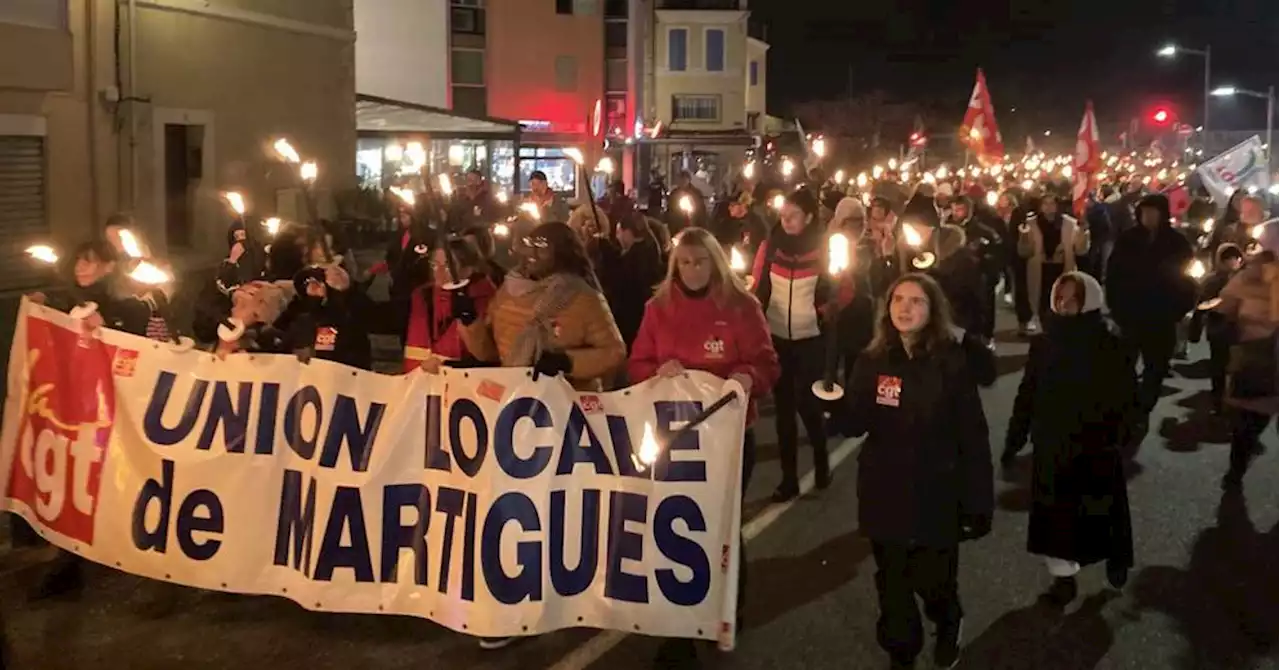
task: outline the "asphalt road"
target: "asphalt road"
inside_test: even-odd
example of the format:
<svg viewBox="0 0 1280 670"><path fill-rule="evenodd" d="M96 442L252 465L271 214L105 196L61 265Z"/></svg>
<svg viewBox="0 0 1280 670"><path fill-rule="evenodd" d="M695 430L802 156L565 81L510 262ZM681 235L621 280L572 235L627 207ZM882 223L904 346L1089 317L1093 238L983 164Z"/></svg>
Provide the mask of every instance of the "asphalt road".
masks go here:
<svg viewBox="0 0 1280 670"><path fill-rule="evenodd" d="M1218 483L1227 459L1226 437L1199 408L1208 385L1203 361L1178 363L1136 458L1129 483L1138 564L1122 594L1108 591L1099 566L1081 573L1081 597L1063 613L1036 605L1036 596L1050 583L1040 561L1024 552L1029 473L1025 461L997 481L998 509L993 535L962 549L960 588L966 611L964 668L1067 670L1107 669L1246 670L1277 667L1277 468L1275 423L1264 438L1268 449L1246 477L1243 495L1223 495ZM90 568L81 599L29 602L23 597L33 570L9 566L0 548L0 606L12 647L12 668L252 668L288 665L316 668L636 669L649 667L658 640L576 629L537 637L498 651L480 651L473 640L425 621L401 617L312 613L281 599L206 592L137 578L97 565ZM769 418L760 422L761 460L747 494L750 529L746 627L733 654L700 649L708 668L793 668L854 670L887 666L874 640L876 607L869 545L856 534L855 458L847 457L835 471L835 484L820 495L810 493L785 510L768 506L767 497L779 478ZM999 346L1003 374L995 387L982 393L992 432L993 460L1002 441L1026 346L1008 337ZM855 454L856 443L841 444L841 454ZM1203 347L1192 347L1192 360L1204 356Z"/></svg>

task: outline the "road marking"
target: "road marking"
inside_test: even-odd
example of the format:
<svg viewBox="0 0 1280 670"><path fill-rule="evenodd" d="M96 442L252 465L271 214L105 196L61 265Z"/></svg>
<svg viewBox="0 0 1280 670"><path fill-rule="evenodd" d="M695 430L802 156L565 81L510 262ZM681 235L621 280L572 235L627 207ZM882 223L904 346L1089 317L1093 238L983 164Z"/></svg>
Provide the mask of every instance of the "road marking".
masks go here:
<svg viewBox="0 0 1280 670"><path fill-rule="evenodd" d="M547 670L582 670L598 660L624 640L630 634L612 630L602 631L566 655ZM815 476L811 469L800 481L800 496L784 503L772 503L743 526L743 536L747 543L757 537L786 513L800 498L813 490L815 486ZM854 453L862 443L862 440L846 439L830 454L830 465L833 470Z"/></svg>

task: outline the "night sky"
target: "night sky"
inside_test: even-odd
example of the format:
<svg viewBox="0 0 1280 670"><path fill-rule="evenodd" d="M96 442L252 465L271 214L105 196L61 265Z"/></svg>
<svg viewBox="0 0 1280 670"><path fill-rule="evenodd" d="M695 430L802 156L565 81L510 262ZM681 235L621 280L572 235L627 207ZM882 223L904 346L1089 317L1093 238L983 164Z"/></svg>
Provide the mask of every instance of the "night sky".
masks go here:
<svg viewBox="0 0 1280 670"><path fill-rule="evenodd" d="M1212 83L1263 91L1276 79L1280 14L1276 0L971 0L967 1L909 0L751 0L753 35L767 29L769 51L769 113L787 116L793 104L807 99L838 98L847 95L852 65L854 95L880 88L896 101L925 104L958 126L979 65L985 70L1006 144L1024 134L1052 129L1055 136L1073 137L1087 98L1092 98L1102 132L1117 134L1132 116L1144 116L1157 105L1167 101L1183 121L1199 124L1203 102L1203 59L1190 54L1166 60L1155 55L1156 48L1171 41L1197 50L1212 45ZM1261 99L1213 99L1210 125L1215 129L1262 129L1266 105Z"/></svg>

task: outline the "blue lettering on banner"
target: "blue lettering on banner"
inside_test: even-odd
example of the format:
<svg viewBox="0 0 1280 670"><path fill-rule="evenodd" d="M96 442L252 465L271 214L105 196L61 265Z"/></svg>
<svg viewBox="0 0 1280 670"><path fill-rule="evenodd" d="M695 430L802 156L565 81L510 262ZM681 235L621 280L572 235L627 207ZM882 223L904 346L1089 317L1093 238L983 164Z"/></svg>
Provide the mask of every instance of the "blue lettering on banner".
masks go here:
<svg viewBox="0 0 1280 670"><path fill-rule="evenodd" d="M302 474L297 470L286 469L283 477L273 563L278 566L286 566L301 571L304 576L310 577L310 572L316 501L316 481L314 477L309 478L304 502L302 496ZM290 543L293 551L290 557Z"/></svg>
<svg viewBox="0 0 1280 670"><path fill-rule="evenodd" d="M596 474L606 475L613 474L611 465L599 440L588 423L585 414L576 402L572 406L564 434L556 475L570 475L576 463L592 463ZM587 445L581 445L584 432L587 438Z"/></svg>
<svg viewBox="0 0 1280 670"><path fill-rule="evenodd" d="M460 398L451 405L449 415L449 434L453 456L462 472L472 479L478 474L488 450L489 436L484 414L478 405L470 399ZM462 425L465 419L472 424L476 446L476 452L474 457L465 453L462 436Z"/></svg>
<svg viewBox="0 0 1280 670"><path fill-rule="evenodd" d="M611 491L610 496L610 505L606 578L604 593L606 597L627 602L649 603L646 578L625 572L622 565L622 560L643 561L643 536L625 529L628 521L643 523L647 521L647 495L620 491Z"/></svg>
<svg viewBox="0 0 1280 670"><path fill-rule="evenodd" d="M383 521L381 556L381 582L396 582L400 553L404 549L409 549L413 552L414 575L415 584L424 587L427 583L428 558L427 541L431 511L431 499L429 490L425 485L415 483L385 486L383 494ZM410 525L401 524L401 510L406 507L415 509L416 517Z"/></svg>
<svg viewBox="0 0 1280 670"><path fill-rule="evenodd" d="M634 453L629 429L625 417L617 415L607 415L606 419L619 475L624 477L641 478L648 478L648 474L637 469L632 459Z"/></svg>
<svg viewBox="0 0 1280 670"><path fill-rule="evenodd" d="M467 601L474 601L475 595L475 548L477 537L477 516L478 496L474 493L467 493L464 523L464 534L461 597Z"/></svg>
<svg viewBox="0 0 1280 670"><path fill-rule="evenodd" d="M694 500L684 495L673 495L660 502L654 514L654 539L659 551L670 560L689 569L693 575L687 583L679 580L674 570L664 568L656 571L655 578L658 586L667 600L674 604L685 606L692 606L701 603L709 593L711 577L711 563L702 546L693 540L678 534L675 529L675 520L683 520L689 531L703 533L707 532L707 524L702 512Z"/></svg>
<svg viewBox="0 0 1280 670"><path fill-rule="evenodd" d="M441 395L426 395L425 400L425 469L446 471L451 472L451 462L448 453L441 447Z"/></svg>
<svg viewBox="0 0 1280 670"><path fill-rule="evenodd" d="M194 384L176 424L172 427L164 426L163 415L176 381L176 373L162 371L158 377L144 416L143 425L144 435L154 444L161 446L171 446L184 440L192 431L198 419L208 387L209 381L198 380Z"/></svg>
<svg viewBox="0 0 1280 670"><path fill-rule="evenodd" d="M194 560L205 561L213 557L223 544L220 539L208 538L201 542L195 536L196 532L221 534L224 530L223 510L219 499L215 493L206 489L199 489L189 494L180 506L176 524L178 544L183 553ZM207 510L207 515L196 516L201 507Z"/></svg>
<svg viewBox="0 0 1280 670"><path fill-rule="evenodd" d="M501 409L497 420L495 430L494 448L495 456L500 467L508 476L518 479L529 479L537 476L545 469L551 460L553 447L549 445L534 446L532 455L527 459L520 458L514 451L514 429L520 419L529 418L537 428L549 428L553 426L550 410L540 399L529 397L521 397L513 400Z"/></svg>
<svg viewBox="0 0 1280 670"><path fill-rule="evenodd" d="M444 536L442 541L441 560L438 587L440 593L448 593L449 578L454 540L455 523L458 516L462 514L465 501L464 491L447 487L442 487L437 490L437 502L436 511L446 514Z"/></svg>
<svg viewBox="0 0 1280 670"><path fill-rule="evenodd" d="M268 455L274 453L276 421L279 403L279 383L264 383L262 387L258 424L254 453L260 455Z"/></svg>
<svg viewBox="0 0 1280 670"><path fill-rule="evenodd" d="M214 390L203 429L197 443L196 449L209 450L212 446L219 424L223 426L223 437L227 452L232 453L243 453L245 445L245 437L248 431L249 414L253 384L245 382L238 384L237 399L233 404L228 383L223 381L214 383Z"/></svg>
<svg viewBox="0 0 1280 670"><path fill-rule="evenodd" d="M357 412L355 400L345 395L338 395L336 400L319 462L319 466L332 468L336 467L339 453L344 442L349 446L351 468L356 472L365 472L368 467L374 441L382 420L387 405L380 403L371 403L367 412L363 428Z"/></svg>
<svg viewBox="0 0 1280 670"><path fill-rule="evenodd" d="M670 455L676 451L696 451L700 449L697 431L691 431L665 446L654 465L656 479L668 482L705 482L707 478L705 463L701 460L673 460ZM656 401L654 407L656 416L658 439L665 443L675 431L671 427L672 423L692 421L702 410L702 403L694 401Z"/></svg>
<svg viewBox="0 0 1280 670"><path fill-rule="evenodd" d="M552 585L558 595L566 597L578 595L589 587L595 575L598 562L598 546L600 511L600 490L583 490L581 523L573 526L574 533L566 532L568 523L565 490L552 491L550 497L550 574ZM579 558L577 567L569 569L565 562L567 550L566 543L572 536L577 536Z"/></svg>
<svg viewBox="0 0 1280 670"><path fill-rule="evenodd" d="M315 386L306 386L301 388L294 394L285 410L283 426L286 439L289 445L299 457L310 461L314 456L321 429L323 410L323 404L319 392ZM302 436L302 415L308 406L312 407L315 414L314 433L309 437Z"/></svg>
<svg viewBox="0 0 1280 670"><path fill-rule="evenodd" d="M333 503L316 563L315 576L316 581L331 581L335 568L352 568L357 583L373 583L374 577L360 491L359 487L336 486ZM347 545L342 544L344 530L349 530L351 543Z"/></svg>
<svg viewBox="0 0 1280 670"><path fill-rule="evenodd" d="M131 533L134 547L142 551L154 551L161 554L166 553L175 485L175 462L169 459L161 459L161 481L150 478L144 483L132 510ZM197 489L184 497L179 507L176 524L176 533L180 551L193 560L204 561L213 557L221 547L221 539L207 538L202 542L196 540L195 532L221 534L223 530L223 508L216 494L208 489ZM146 522L147 511L153 502L159 505L156 528L148 528ZM207 515L196 516L201 507L207 510Z"/></svg>
<svg viewBox="0 0 1280 670"><path fill-rule="evenodd" d="M505 604L515 604L523 601L538 602L542 600L542 554L540 542L535 541L521 541L516 544L516 560L521 569L514 577L507 575L501 560L501 535L508 521L515 521L524 532L541 531L537 508L533 502L522 493L512 491L502 494L491 506L485 520L481 540L481 562L485 580L491 593L498 602Z"/></svg>

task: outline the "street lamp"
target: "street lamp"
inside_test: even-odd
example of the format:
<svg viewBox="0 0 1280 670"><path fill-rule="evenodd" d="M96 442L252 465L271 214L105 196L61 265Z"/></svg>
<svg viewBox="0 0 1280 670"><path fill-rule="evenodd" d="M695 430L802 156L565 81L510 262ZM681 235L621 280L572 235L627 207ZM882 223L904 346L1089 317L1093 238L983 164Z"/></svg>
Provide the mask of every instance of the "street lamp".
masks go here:
<svg viewBox="0 0 1280 670"><path fill-rule="evenodd" d="M1266 128L1266 137L1264 147L1269 165L1273 154L1271 149L1274 107L1274 86L1269 86L1265 93L1242 89L1229 85L1212 89L1211 95L1217 97L1232 97L1236 95L1242 95L1266 100L1267 109Z"/></svg>
<svg viewBox="0 0 1280 670"><path fill-rule="evenodd" d="M1207 130L1209 125L1210 74L1211 67L1210 48L1207 44L1203 50L1187 48L1170 44L1163 47L1156 52L1159 57L1171 58L1181 53L1201 56L1204 60L1204 104L1202 126Z"/></svg>

